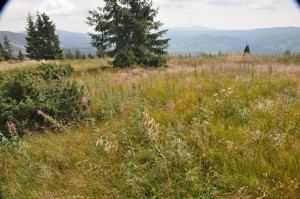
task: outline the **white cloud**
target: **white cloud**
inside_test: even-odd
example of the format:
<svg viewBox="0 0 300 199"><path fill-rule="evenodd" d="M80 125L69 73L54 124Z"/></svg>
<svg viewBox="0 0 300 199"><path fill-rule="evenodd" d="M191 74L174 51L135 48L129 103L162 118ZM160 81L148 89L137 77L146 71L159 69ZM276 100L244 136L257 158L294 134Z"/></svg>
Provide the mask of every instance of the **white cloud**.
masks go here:
<svg viewBox="0 0 300 199"><path fill-rule="evenodd" d="M68 0L47 0L43 2L42 1L40 8L41 11L47 12L47 14L54 16L62 16L71 15L74 10L75 6Z"/></svg>
<svg viewBox="0 0 300 199"><path fill-rule="evenodd" d="M299 7L294 0L153 0L154 6L159 7L157 19L164 23L166 28L167 27L204 26L214 28L237 29L246 29L262 27L289 26L300 26L299 16L300 17ZM34 16L36 11L45 12L56 25L57 29L82 32L93 31L85 22L89 10L93 10L104 5L104 0L11 0L7 5L0 18L0 30L23 31L26 26L26 18L29 12Z"/></svg>
<svg viewBox="0 0 300 199"><path fill-rule="evenodd" d="M10 3L8 3L7 7L3 12L4 16L5 15L6 19L23 19L30 13L34 16L37 11L42 12L46 12L48 15L53 16L60 16L71 15L74 11L75 6L68 0L42 0L44 1L29 0L25 1L21 0L15 0Z"/></svg>
<svg viewBox="0 0 300 199"><path fill-rule="evenodd" d="M207 2L213 5L218 6L238 7L242 7L250 9L261 10L275 9L279 3L280 5L281 3L281 2L277 0L238 0L240 1L232 0L208 0Z"/></svg>
<svg viewBox="0 0 300 199"><path fill-rule="evenodd" d="M8 3L3 11L2 12L1 15L2 13L1 18L4 14L7 19L21 20L20 19L24 18L32 7L30 3L25 1L21 1L18 3L14 3L16 2L10 3ZM28 10L25 14L24 10ZM16 14L17 13L19 14Z"/></svg>

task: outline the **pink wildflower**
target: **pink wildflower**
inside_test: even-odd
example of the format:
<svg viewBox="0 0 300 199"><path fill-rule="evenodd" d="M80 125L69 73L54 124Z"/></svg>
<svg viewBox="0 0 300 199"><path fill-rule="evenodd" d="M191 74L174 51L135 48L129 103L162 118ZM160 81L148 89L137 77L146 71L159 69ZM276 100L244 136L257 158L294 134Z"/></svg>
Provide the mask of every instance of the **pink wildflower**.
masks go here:
<svg viewBox="0 0 300 199"><path fill-rule="evenodd" d="M37 113L39 115L44 116L45 114L40 110L38 110Z"/></svg>
<svg viewBox="0 0 300 199"><path fill-rule="evenodd" d="M175 105L173 102L168 102L166 105L167 109L170 110L174 110L176 106Z"/></svg>
<svg viewBox="0 0 300 199"><path fill-rule="evenodd" d="M88 100L86 96L82 96L81 101L82 105L85 106L88 110Z"/></svg>
<svg viewBox="0 0 300 199"><path fill-rule="evenodd" d="M124 113L125 111L126 105L123 103L122 102L119 106L119 111L120 113Z"/></svg>
<svg viewBox="0 0 300 199"><path fill-rule="evenodd" d="M179 124L177 127L178 132L179 131L182 131L183 130L185 126L183 124Z"/></svg>
<svg viewBox="0 0 300 199"><path fill-rule="evenodd" d="M9 132L15 134L17 130L16 129L15 124L10 121L7 121L6 126Z"/></svg>

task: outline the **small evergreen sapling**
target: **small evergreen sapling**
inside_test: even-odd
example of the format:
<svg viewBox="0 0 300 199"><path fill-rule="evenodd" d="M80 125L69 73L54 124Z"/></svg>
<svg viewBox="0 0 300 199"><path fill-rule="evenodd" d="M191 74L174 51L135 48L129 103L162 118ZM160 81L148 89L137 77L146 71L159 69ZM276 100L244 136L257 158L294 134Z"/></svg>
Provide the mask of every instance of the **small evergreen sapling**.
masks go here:
<svg viewBox="0 0 300 199"><path fill-rule="evenodd" d="M17 58L19 58L17 59L23 61L25 57L21 50L19 50Z"/></svg>
<svg viewBox="0 0 300 199"><path fill-rule="evenodd" d="M246 46L244 50L244 54L250 54L250 48L248 44L246 44Z"/></svg>

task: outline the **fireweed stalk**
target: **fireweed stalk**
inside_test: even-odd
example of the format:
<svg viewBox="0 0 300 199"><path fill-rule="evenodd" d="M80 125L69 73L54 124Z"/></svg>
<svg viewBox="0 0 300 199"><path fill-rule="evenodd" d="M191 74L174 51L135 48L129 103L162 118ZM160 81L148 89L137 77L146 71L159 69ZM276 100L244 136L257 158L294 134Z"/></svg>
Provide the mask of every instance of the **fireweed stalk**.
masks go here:
<svg viewBox="0 0 300 199"><path fill-rule="evenodd" d="M43 111L39 110L37 112L38 115L42 116L45 120L46 121L53 125L54 126L59 129L65 130L65 127L53 118L50 116L44 113Z"/></svg>
<svg viewBox="0 0 300 199"><path fill-rule="evenodd" d="M10 134L11 132L12 135L16 135L17 131L16 127L14 123L10 121L7 121L6 126Z"/></svg>

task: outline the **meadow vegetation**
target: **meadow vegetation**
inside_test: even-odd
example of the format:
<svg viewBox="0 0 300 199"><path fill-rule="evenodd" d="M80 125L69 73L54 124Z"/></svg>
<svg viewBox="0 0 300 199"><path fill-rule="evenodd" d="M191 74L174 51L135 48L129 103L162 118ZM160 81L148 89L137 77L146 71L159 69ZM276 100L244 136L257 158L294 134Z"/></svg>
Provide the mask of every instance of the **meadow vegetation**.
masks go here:
<svg viewBox="0 0 300 199"><path fill-rule="evenodd" d="M0 192L7 198L179 198L299 198L300 194L300 55L262 56L231 54L227 55L208 55L196 57L168 57L168 67L158 68L112 68L108 60L56 61L60 64L69 64L74 67L75 73L66 79L84 87L82 95L77 95L77 102L83 103L84 109L83 115L75 124L54 130L46 127L43 131L27 130L24 137L13 135L10 140L2 135L0 147ZM0 67L3 73L8 73L20 63L13 66L4 62ZM55 115L49 115L59 122L60 118ZM26 68L37 67L28 65L23 63Z"/></svg>

